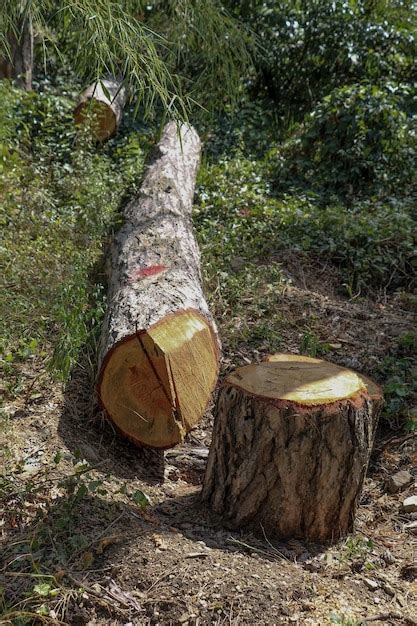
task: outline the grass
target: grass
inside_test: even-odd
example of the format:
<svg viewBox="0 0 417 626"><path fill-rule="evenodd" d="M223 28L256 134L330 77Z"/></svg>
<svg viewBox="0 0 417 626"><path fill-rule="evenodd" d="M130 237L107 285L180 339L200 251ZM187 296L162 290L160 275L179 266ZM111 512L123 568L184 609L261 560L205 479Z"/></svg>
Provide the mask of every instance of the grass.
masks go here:
<svg viewBox="0 0 417 626"><path fill-rule="evenodd" d="M3 264L1 314L1 350L10 393L19 394L19 371L22 363L30 358L47 359L54 372L65 379L79 358L80 351L93 343L103 315L105 296L105 281L103 261L111 233L119 222L119 208L125 197L134 192L143 170L146 139L137 132L125 130L118 138L101 147L93 143L87 130L77 132L73 124L72 111L74 103L71 98L47 94L23 93L2 82L0 86L2 103L0 147L2 179L0 185L1 222L4 232L1 251Z"/></svg>

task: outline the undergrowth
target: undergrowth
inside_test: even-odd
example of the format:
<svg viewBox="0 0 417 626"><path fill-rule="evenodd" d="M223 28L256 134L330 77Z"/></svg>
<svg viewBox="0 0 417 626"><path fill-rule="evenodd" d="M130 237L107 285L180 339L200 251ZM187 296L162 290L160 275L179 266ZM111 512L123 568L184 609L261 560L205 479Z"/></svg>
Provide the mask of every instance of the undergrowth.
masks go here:
<svg viewBox="0 0 417 626"><path fill-rule="evenodd" d="M416 180L412 168L414 151L411 135L403 129L414 124L403 112L395 113L395 98L390 96L386 102L382 91L354 86L327 99L306 120L305 125L288 126L286 133L271 113L271 104L266 100L243 103L238 116L221 119L206 137L206 157L199 174L194 217L203 258L203 270L214 314L220 319L224 344L234 350L244 346L269 352L285 348L281 330L288 324L280 312L280 297L291 281L285 267L285 256L300 255L315 267L333 267L338 278L337 292L346 299L379 298L395 291L412 304L415 298L417 258L417 227L415 207ZM386 382L384 418L392 428L415 428L415 421L408 408L417 394L414 377L416 347L411 339L400 337L398 344L375 369L374 376ZM313 325L304 328L300 336L299 350L312 356L325 356L330 350L329 344L318 334ZM345 115L345 127L336 133L321 133L327 128L325 117ZM351 104L344 101L345 96L353 98ZM394 132L398 122L402 133ZM339 151L343 152L345 161L340 159Z"/></svg>
<svg viewBox="0 0 417 626"><path fill-rule="evenodd" d="M350 296L358 290L375 294L385 289L412 286L417 262L416 222L413 196L401 197L376 197L362 198L349 207L335 196L327 198L310 189L296 189L278 193L274 185L274 163L268 154L264 159L257 159L249 155L238 154L231 158L207 163L200 173L196 219L200 234L200 241L206 253L209 272L228 265L234 256L239 255L252 260L270 258L279 251L287 250L308 252L323 263L330 262L339 268L341 277L340 291Z"/></svg>
<svg viewBox="0 0 417 626"><path fill-rule="evenodd" d="M1 253L4 267L0 316L2 320L1 334L1 350L10 388L17 384L12 375L18 372L20 363L30 356L44 356L53 351L52 370L65 379L78 358L80 350L93 342L96 328L100 325L104 307L104 290L103 259L110 234L119 221L118 210L125 196L134 192L143 169L145 141L138 132L126 130L102 147L93 142L87 130L75 130L72 114L74 103L71 98L47 93L22 93L4 82L0 84L1 109L0 114L0 163L1 179L0 188L1 222L3 234Z"/></svg>

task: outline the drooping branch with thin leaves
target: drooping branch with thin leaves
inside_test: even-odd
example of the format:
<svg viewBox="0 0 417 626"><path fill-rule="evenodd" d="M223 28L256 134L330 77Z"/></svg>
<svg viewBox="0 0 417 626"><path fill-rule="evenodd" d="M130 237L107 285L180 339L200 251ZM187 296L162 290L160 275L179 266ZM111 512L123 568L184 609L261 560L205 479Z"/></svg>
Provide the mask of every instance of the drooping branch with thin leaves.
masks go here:
<svg viewBox="0 0 417 626"><path fill-rule="evenodd" d="M41 49L44 62L53 54L62 57L69 52L73 68L81 80L87 84L108 76L118 76L129 85L131 92L146 114L152 114L156 107L161 107L171 117L184 119L196 104L208 108L213 104L217 106L236 97L240 87L240 80L250 63L249 37L237 21L228 14L221 3L216 0L174 0L147 3L136 0L128 0L122 3L109 0L22 0L19 4L14 0L4 0L0 9L0 57L12 60L10 45L11 35L20 40L22 15L33 23L37 46Z"/></svg>

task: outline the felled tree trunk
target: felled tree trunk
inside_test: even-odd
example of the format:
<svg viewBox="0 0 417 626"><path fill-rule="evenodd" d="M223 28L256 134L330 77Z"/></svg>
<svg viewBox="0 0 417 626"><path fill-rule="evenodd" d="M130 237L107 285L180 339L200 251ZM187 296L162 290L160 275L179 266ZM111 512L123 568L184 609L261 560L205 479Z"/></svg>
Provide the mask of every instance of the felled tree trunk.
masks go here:
<svg viewBox="0 0 417 626"><path fill-rule="evenodd" d="M360 495L372 447L378 416L382 406L382 392L374 383L349 370L328 362L295 355L280 354L269 357L269 362L239 368L227 378L220 392L216 409L214 433L202 493L203 499L233 527L247 527L268 537L283 538L297 537L320 542L336 539L352 531L357 503ZM370 393L367 385L373 386Z"/></svg>
<svg viewBox="0 0 417 626"><path fill-rule="evenodd" d="M10 33L8 37L8 47L7 54L4 54L0 60L0 78L5 78L14 79L18 86L27 90L32 89L33 51L33 29L30 15L22 17L16 33Z"/></svg>
<svg viewBox="0 0 417 626"><path fill-rule="evenodd" d="M106 140L114 134L119 126L122 118L123 111L127 98L127 90L120 81L110 80L102 80L91 85L81 94L78 104L74 112L74 119L76 124L84 124L87 120L91 120L93 132L97 140L101 142Z"/></svg>
<svg viewBox="0 0 417 626"><path fill-rule="evenodd" d="M171 447L178 443L203 415L218 375L219 346L215 327L202 292L199 263L199 251L194 237L191 214L196 174L200 156L200 140L195 130L185 125L179 127L173 121L165 127L156 158L149 168L139 196L125 209L125 223L115 239L112 251L108 309L103 328L101 360L98 388L100 399L108 414L121 432L136 443L159 448Z"/></svg>

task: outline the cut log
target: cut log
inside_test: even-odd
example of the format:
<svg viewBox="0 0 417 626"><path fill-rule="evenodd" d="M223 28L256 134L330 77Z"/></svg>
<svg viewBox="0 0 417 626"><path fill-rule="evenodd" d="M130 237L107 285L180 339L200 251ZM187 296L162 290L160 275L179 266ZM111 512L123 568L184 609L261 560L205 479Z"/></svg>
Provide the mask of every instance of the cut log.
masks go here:
<svg viewBox="0 0 417 626"><path fill-rule="evenodd" d="M202 291L198 247L194 237L191 216L192 203L201 147L199 138L195 130L185 125L179 127L172 122L165 127L155 160L150 166L139 195L125 210L125 224L116 236L112 250L111 275L108 298L108 309L103 328L100 372L98 383L98 392L103 406L120 431L135 443L160 448L175 446L201 417L206 409L218 376L219 343L216 329Z"/></svg>
<svg viewBox="0 0 417 626"><path fill-rule="evenodd" d="M22 88L28 90L32 89L33 53L33 32L32 21L29 13L22 17L18 25L16 33L9 33L7 38L8 48L7 52L0 60L0 78L14 79L17 85Z"/></svg>
<svg viewBox="0 0 417 626"><path fill-rule="evenodd" d="M215 415L215 427L202 492L202 499L232 527L245 527L274 538L300 538L320 542L337 539L353 529L356 507L361 491L373 443L378 418L382 405L382 392L373 382L352 371L322 360L294 355L279 354L268 357L269 361L240 368L228 376L219 394ZM367 385L373 388L368 393Z"/></svg>
<svg viewBox="0 0 417 626"><path fill-rule="evenodd" d="M123 111L127 98L127 90L120 81L107 79L99 81L89 86L81 95L77 106L74 112L74 117L75 123L81 125L85 123L88 119L92 119L92 130L97 140L101 142L106 140L114 134L119 126L122 118Z"/></svg>

